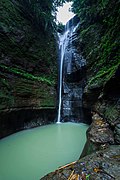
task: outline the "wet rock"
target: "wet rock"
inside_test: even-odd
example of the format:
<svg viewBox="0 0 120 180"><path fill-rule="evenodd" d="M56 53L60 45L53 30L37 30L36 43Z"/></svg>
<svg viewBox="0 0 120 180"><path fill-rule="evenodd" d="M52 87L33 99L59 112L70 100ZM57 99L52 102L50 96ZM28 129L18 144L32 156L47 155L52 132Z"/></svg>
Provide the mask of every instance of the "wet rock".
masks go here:
<svg viewBox="0 0 120 180"><path fill-rule="evenodd" d="M64 81L70 83L77 82L81 81L84 77L86 72L86 60L82 57L84 56L80 55L79 54L76 47L75 48L78 37L77 36L77 31L76 31L79 24L77 20L76 22L77 24L74 23L74 20L76 17L72 19L67 23L66 28L68 28L69 31L65 40L66 41L66 45L64 55L64 60L63 71Z"/></svg>
<svg viewBox="0 0 120 180"><path fill-rule="evenodd" d="M115 143L114 138L114 134L112 130L111 130L109 125L101 116L96 113L92 116L92 124L90 126L87 131L87 141L84 148L82 153L80 157L83 157L92 153L98 150L104 149L110 146L110 145Z"/></svg>
<svg viewBox="0 0 120 180"><path fill-rule="evenodd" d="M86 110L82 108L82 100L83 88L85 83L84 79L82 82L78 83L68 83L64 82L63 84L63 88L62 103L62 118L64 121L65 122L67 121L82 122L88 123L91 122L91 117L90 110Z"/></svg>
<svg viewBox="0 0 120 180"><path fill-rule="evenodd" d="M90 87L86 86L83 93L83 106L86 108L90 108L91 109L92 108L93 110L93 107L98 99L99 96L101 91L102 87L95 85Z"/></svg>
<svg viewBox="0 0 120 180"><path fill-rule="evenodd" d="M110 126L114 128L116 125L120 123L120 110L119 99L114 99L114 98L110 100L111 99L107 100L109 99L102 99L104 98L100 99L99 100L98 102L94 104L94 110L100 113L106 120L110 125Z"/></svg>
<svg viewBox="0 0 120 180"><path fill-rule="evenodd" d="M83 97L83 106L91 109L97 112L107 120L107 121L113 128L114 130L115 125L120 123L120 72L120 67L118 67L113 73L110 79L108 80L103 78L103 83L101 80L101 84L98 80L91 83L91 79L94 78L94 75L90 74L88 81L87 85L84 90Z"/></svg>
<svg viewBox="0 0 120 180"><path fill-rule="evenodd" d="M31 107L25 109L21 108L15 108L10 110L10 109L0 112L0 138L2 138L11 134L19 131L24 129L28 129L36 127L43 125L54 123L53 122L56 116L56 110L53 108L46 108L40 109L36 108L29 108Z"/></svg>
<svg viewBox="0 0 120 180"><path fill-rule="evenodd" d="M107 143L112 144L114 144L114 138L112 130L110 130L110 128L107 122L101 117L97 114L94 114L92 118L93 120L93 121L90 127L87 132L87 135L90 141L94 143L103 144Z"/></svg>
<svg viewBox="0 0 120 180"><path fill-rule="evenodd" d="M117 124L115 127L114 133L115 135L115 139L116 143L120 144L120 124Z"/></svg>
<svg viewBox="0 0 120 180"><path fill-rule="evenodd" d="M111 146L108 148L104 150L98 151L79 160L75 162L69 164L60 168L54 172L51 173L40 179L43 180L60 180L62 179L67 180L77 179L82 180L86 179L91 180L101 180L99 179L106 180L119 180L120 174L120 146L118 145L114 146Z"/></svg>
<svg viewBox="0 0 120 180"><path fill-rule="evenodd" d="M76 15L69 21L70 27L74 25L74 26L78 23L79 23L80 20L78 16Z"/></svg>
<svg viewBox="0 0 120 180"><path fill-rule="evenodd" d="M82 80L85 76L86 72L86 68L84 67L82 68L77 70L66 75L66 77L65 77L67 82L69 83L78 82Z"/></svg>
<svg viewBox="0 0 120 180"><path fill-rule="evenodd" d="M82 111L82 100L83 90L85 86L86 78L86 61L83 57L83 56L79 54L77 49L76 47L76 43L78 39L77 34L77 28L79 27L78 18L76 18L76 16L70 20L66 25L66 30L64 35L62 36L60 36L60 44L61 56L63 59L63 71L62 94L62 100L61 105L62 109L61 116L62 121L86 122L84 120L84 114Z"/></svg>

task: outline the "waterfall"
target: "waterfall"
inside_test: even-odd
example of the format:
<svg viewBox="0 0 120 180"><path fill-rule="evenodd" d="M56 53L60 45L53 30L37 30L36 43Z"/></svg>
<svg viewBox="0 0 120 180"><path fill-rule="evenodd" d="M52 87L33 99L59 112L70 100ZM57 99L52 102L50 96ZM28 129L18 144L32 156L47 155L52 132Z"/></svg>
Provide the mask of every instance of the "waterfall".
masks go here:
<svg viewBox="0 0 120 180"><path fill-rule="evenodd" d="M69 56L68 53L67 49L68 47L72 43L72 39L71 39L73 35L74 31L75 32L77 25L75 27L73 24L71 19L70 22L69 20L65 27L65 31L63 35L59 35L59 42L60 58L60 64L59 79L59 99L58 114L57 123L60 123L61 119L61 115L62 99L62 95L63 79L63 65L65 58L67 62L68 60L69 62L69 64L67 68L67 73L71 72L72 58L72 51L69 52Z"/></svg>
<svg viewBox="0 0 120 180"><path fill-rule="evenodd" d="M61 110L62 96L62 87L63 73L63 62L65 51L65 49L67 41L68 29L64 34L59 36L59 43L60 57L60 64L59 79L59 101L58 112L58 116L57 123L60 123L61 117Z"/></svg>

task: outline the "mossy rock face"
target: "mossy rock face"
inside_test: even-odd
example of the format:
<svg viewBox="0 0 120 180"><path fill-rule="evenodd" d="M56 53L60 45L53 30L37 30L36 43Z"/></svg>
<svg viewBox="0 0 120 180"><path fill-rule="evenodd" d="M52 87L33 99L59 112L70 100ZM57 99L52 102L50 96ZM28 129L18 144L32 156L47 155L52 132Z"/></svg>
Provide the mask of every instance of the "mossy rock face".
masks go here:
<svg viewBox="0 0 120 180"><path fill-rule="evenodd" d="M88 74L90 74L93 80L94 76L96 78L95 79L103 76L103 78L105 74L110 74L112 75L115 70L120 63L120 52L119 48L120 34L120 25L119 21L120 17L119 9L120 3L119 1L109 0L101 1L103 0L96 0L95 2L91 2L88 0L83 0L78 2L75 0L73 4L73 9L75 13L77 13L80 18L81 25L79 26L78 33L78 45L77 47L86 59L87 60ZM109 79L107 79L103 81L107 81Z"/></svg>
<svg viewBox="0 0 120 180"><path fill-rule="evenodd" d="M56 94L55 90L53 86L49 81L44 81L46 80L45 78L42 82L40 77L37 77L32 75L29 77L27 73L26 76L24 76L20 73L11 72L11 73L5 70L0 74L4 77L0 80L1 89L0 92L0 96L1 102L0 109L10 108L19 107L51 107L51 106L55 107L55 100Z"/></svg>
<svg viewBox="0 0 120 180"><path fill-rule="evenodd" d="M119 12L120 2L115 0L97 0L93 2L86 0L78 1L74 0L73 6L73 10L80 18L81 24L78 29L78 44L76 44L77 48L86 60L87 62L87 83L84 91L83 98L83 104L84 106L97 111L107 119L111 124L113 118L113 124L118 123L119 116L120 112L119 106L120 90L120 50L119 46L120 38L120 14Z"/></svg>
<svg viewBox="0 0 120 180"><path fill-rule="evenodd" d="M1 10L0 13L1 20L0 25L0 50L1 54L0 59L0 103L1 101L0 108L1 110L6 108L19 107L26 107L30 106L41 107L55 106L56 95L55 88L54 89L57 79L57 63L56 42L53 29L48 26L49 32L46 31L43 27L39 26L35 26L28 15L23 13L22 8L19 1L1 0L0 3Z"/></svg>

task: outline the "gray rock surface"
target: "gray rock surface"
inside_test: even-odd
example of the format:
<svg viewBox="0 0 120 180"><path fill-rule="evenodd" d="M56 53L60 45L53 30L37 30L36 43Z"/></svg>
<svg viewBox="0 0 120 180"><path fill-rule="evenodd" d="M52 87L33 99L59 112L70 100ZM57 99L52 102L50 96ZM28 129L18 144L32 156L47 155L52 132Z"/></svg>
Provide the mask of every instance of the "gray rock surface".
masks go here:
<svg viewBox="0 0 120 180"><path fill-rule="evenodd" d="M120 124L117 124L115 127L114 133L115 135L115 140L119 145L120 143Z"/></svg>
<svg viewBox="0 0 120 180"><path fill-rule="evenodd" d="M97 114L94 114L92 118L93 120L93 121L89 129L88 128L87 136L90 141L94 143L104 144L105 143L114 144L114 138L113 133L108 124L104 119Z"/></svg>
<svg viewBox="0 0 120 180"><path fill-rule="evenodd" d="M42 178L40 179L43 180L87 180L120 180L120 146L118 145L114 146L111 146L108 148L104 150L99 151L85 157L77 161L62 167L57 170L56 171L49 174Z"/></svg>

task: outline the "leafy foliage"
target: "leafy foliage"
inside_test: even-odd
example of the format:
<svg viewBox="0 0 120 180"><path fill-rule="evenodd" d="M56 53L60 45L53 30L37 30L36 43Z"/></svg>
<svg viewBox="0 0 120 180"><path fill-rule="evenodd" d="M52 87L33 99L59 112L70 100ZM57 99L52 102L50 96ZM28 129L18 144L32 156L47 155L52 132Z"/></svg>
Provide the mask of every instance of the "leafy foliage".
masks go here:
<svg viewBox="0 0 120 180"><path fill-rule="evenodd" d="M120 1L116 0L73 0L73 4L72 9L80 18L81 24L79 38L79 48L81 52L82 50L83 55L86 57L88 66L88 72L93 76L95 76L91 79L89 84L94 82L102 84L106 82L115 72L120 63L120 50L119 46L120 38L120 15L119 11L120 7Z"/></svg>

